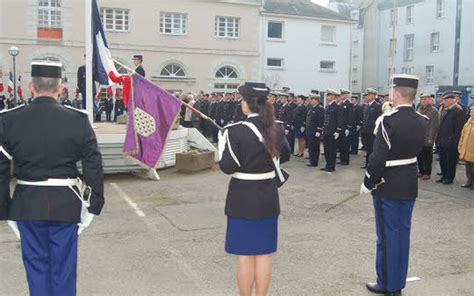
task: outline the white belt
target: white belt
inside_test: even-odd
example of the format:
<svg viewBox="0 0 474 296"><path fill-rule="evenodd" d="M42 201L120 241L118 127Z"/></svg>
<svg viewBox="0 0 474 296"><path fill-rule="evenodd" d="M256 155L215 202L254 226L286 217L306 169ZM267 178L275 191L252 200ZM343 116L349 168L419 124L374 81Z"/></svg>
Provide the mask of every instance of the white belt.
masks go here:
<svg viewBox="0 0 474 296"><path fill-rule="evenodd" d="M276 177L275 171L270 171L272 172L265 173L261 173L253 174L237 172L231 175L234 177L234 178L242 180L263 180L272 179Z"/></svg>
<svg viewBox="0 0 474 296"><path fill-rule="evenodd" d="M396 160L386 161L386 162L385 166L388 167L402 166L412 164L417 162L417 157L413 157L415 158L406 159Z"/></svg>
<svg viewBox="0 0 474 296"><path fill-rule="evenodd" d="M19 185L32 186L41 186L45 187L56 186L67 187L72 186L76 186L80 187L82 183L80 179L76 178L77 179L50 179L43 181L29 181L17 180L17 184Z"/></svg>

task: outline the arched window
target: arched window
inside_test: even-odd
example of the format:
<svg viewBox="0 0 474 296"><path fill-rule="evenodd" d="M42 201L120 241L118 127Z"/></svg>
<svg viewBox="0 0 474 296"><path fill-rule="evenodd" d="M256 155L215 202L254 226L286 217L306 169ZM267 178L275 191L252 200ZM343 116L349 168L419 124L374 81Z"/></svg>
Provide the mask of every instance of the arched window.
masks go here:
<svg viewBox="0 0 474 296"><path fill-rule="evenodd" d="M176 77L181 78L186 77L186 74L184 68L180 65L176 63L170 63L163 67L160 73L160 76L164 77L168 77L172 78Z"/></svg>
<svg viewBox="0 0 474 296"><path fill-rule="evenodd" d="M215 78L224 79L236 79L238 78L238 74L236 70L232 67L228 66L223 66L225 67L221 67L217 72L216 71Z"/></svg>

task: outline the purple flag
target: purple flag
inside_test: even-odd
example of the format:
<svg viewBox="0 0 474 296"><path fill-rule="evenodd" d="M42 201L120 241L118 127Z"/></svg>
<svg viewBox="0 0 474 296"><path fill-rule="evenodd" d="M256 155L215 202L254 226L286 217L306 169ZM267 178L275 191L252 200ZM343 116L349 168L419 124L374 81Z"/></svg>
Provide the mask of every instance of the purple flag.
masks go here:
<svg viewBox="0 0 474 296"><path fill-rule="evenodd" d="M155 167L162 153L169 132L181 108L181 101L161 88L155 85L138 74L132 73L132 94L129 106L129 116L125 141L124 146L124 153L130 156L143 166L150 169Z"/></svg>

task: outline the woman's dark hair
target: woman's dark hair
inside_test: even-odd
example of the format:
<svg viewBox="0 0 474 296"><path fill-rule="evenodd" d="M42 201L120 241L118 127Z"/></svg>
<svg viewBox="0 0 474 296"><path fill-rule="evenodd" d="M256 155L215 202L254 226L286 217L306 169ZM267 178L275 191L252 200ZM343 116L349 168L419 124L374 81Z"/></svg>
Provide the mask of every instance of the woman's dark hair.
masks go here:
<svg viewBox="0 0 474 296"><path fill-rule="evenodd" d="M279 152L277 146L277 129L275 121L275 117L273 105L268 102L266 96L244 96L243 98L252 113L257 113L260 115L256 118L262 123L263 129L262 134L264 139L264 143L267 151L272 157L279 157Z"/></svg>

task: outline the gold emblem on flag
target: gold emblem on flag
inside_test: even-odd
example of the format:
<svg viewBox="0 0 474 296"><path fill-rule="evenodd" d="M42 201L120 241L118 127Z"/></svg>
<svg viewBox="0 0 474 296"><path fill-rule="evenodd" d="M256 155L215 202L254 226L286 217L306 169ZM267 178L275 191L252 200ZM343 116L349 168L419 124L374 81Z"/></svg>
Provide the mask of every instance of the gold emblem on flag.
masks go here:
<svg viewBox="0 0 474 296"><path fill-rule="evenodd" d="M143 110L139 108L136 108L134 113L135 125L136 132L140 135L145 137L149 136L155 132L156 130L156 123L154 117L149 114Z"/></svg>

